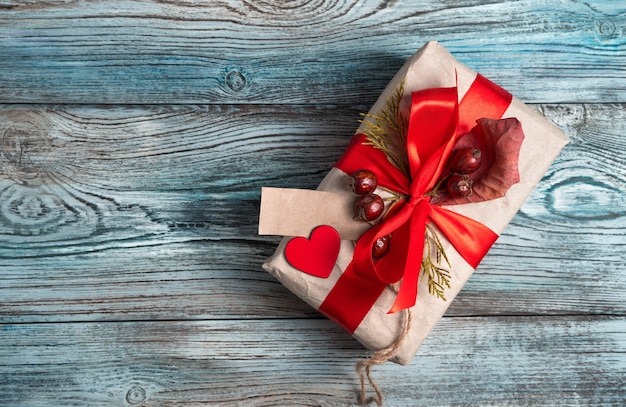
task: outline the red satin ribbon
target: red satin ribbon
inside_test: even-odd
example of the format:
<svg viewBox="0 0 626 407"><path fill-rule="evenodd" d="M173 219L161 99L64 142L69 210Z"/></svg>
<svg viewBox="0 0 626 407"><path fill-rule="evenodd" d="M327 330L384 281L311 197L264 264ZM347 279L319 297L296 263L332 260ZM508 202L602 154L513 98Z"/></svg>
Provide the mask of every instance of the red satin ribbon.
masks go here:
<svg viewBox="0 0 626 407"><path fill-rule="evenodd" d="M457 87L427 89L413 93L407 140L407 150L411 179L390 163L383 152L366 144L366 137L361 134L355 135L349 147L335 166L348 174L362 168L367 168L375 172L381 186L408 196L406 200L398 204L382 223L366 231L357 241L352 261L341 276L320 307L320 311L352 333L354 332L388 284L403 280L390 313L412 307L416 303L418 280L423 254L426 225L430 222L434 223L460 254L475 269L498 236L486 226L474 220L431 203L426 193L432 189L445 168L446 162L457 140L474 126L477 119L484 117L501 118L513 99L511 95L479 74L459 104ZM371 254L372 245L377 239L393 232L393 241L388 254L374 264Z"/></svg>

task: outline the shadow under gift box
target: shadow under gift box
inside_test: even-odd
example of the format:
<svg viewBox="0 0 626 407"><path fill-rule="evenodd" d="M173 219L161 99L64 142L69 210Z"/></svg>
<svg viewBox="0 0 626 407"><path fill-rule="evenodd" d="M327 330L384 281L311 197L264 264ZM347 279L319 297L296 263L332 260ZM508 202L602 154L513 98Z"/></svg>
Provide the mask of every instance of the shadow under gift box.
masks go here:
<svg viewBox="0 0 626 407"><path fill-rule="evenodd" d="M286 236L278 246L275 254L262 266L290 290L316 309L320 307L352 260L354 251L354 242L370 226L353 220L353 207L355 196L346 185L349 175L337 168L332 168L323 180L316 191L263 189L258 233ZM511 220L568 141L565 135L541 115L514 97L501 118L516 118L521 122L525 137L520 150L518 165L520 180L509 189L504 197L483 202L449 206L445 208L480 222L499 235ZM459 98L463 97L478 75L457 61L438 42L429 42L410 58L394 77L369 112L373 116L383 109L400 84L404 82L404 97L410 100L412 92L424 89L457 87ZM429 293L426 279L420 278L416 303L411 309L412 321L409 331L392 361L405 365L409 363L429 333L475 270L442 235L438 233L450 263L450 287L445 291L447 302ZM328 279L312 276L293 267L285 257L285 247L293 236L309 236L312 230L321 225L330 225L339 231L341 238L339 256ZM370 350L376 351L393 344L401 333L402 321L401 313L388 313L396 297L396 291L388 286L377 299L353 333L354 337ZM364 124L356 132L364 133Z"/></svg>

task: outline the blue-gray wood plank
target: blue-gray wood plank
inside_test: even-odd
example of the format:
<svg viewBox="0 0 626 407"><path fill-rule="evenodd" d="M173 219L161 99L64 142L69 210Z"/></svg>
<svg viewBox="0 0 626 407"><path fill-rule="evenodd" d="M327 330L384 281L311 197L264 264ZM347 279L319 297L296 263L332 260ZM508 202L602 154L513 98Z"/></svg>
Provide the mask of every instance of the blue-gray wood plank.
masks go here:
<svg viewBox="0 0 626 407"><path fill-rule="evenodd" d="M362 110L366 110L406 58L427 40L439 40L461 61L500 83L561 127L572 140L503 234L408 368L388 363L374 371L389 406L457 406L624 405L626 401L626 161L623 149L626 121L626 4L618 1L445 1L401 2L337 0L289 1L81 1L6 1L0 4L0 206L0 403L7 406L62 405L355 405L358 382L352 363L367 352L347 334L309 308L259 268L262 261L273 252L277 238L255 236L260 186L314 188L346 145Z"/></svg>

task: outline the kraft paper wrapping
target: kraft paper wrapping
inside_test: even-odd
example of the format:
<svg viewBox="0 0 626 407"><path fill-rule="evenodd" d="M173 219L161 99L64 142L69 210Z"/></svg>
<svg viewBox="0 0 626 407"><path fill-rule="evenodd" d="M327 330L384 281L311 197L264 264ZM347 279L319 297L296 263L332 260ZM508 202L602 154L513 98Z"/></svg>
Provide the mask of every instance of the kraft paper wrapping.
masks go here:
<svg viewBox="0 0 626 407"><path fill-rule="evenodd" d="M326 191L320 197L315 191L263 189L259 233L289 236L308 236L316 226L327 224L336 228L342 238L339 257L329 278L323 279L306 274L292 267L284 258L284 247L291 237L284 237L273 256L262 266L290 290L313 307L318 308L352 259L354 242L366 227L352 219L355 196L347 186L348 175L333 167L318 187L318 191ZM449 206L447 208L479 221L500 235L567 142L567 137L537 112L515 98L502 118L515 117L521 122L525 135L519 158L520 182L511 187L505 197L486 202ZM438 42L429 42L410 58L395 76L369 112L374 115L381 110L400 82L404 79L405 98L409 98L413 91L429 88L458 86L459 100L465 93L477 74L457 61ZM393 361L404 365L409 363L426 337L446 311L450 304L474 271L439 232L451 265L451 287L446 290L446 302L428 293L427 281L420 278L416 305L412 309L412 326L407 336ZM391 288L387 288L352 335L367 348L374 351L389 346L400 333L401 313L387 314L396 296ZM300 207L305 202L309 204L308 208Z"/></svg>

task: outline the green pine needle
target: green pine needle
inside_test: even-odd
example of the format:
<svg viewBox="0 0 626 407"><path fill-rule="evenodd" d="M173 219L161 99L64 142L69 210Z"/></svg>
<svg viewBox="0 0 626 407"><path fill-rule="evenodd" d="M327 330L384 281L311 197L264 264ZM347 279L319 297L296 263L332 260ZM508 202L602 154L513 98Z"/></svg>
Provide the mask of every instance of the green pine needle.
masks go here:
<svg viewBox="0 0 626 407"><path fill-rule="evenodd" d="M377 114L362 114L367 120L358 121L364 125L364 133L367 139L367 144L384 152L389 162L404 173L408 177L410 177L410 173L406 148L406 144L408 128L408 119L400 112L400 105L404 92L404 81L402 81L395 90L393 95L388 98L384 108Z"/></svg>
<svg viewBox="0 0 626 407"><path fill-rule="evenodd" d="M427 277L428 289L430 294L436 296L446 302L445 292L446 288L450 288L450 280L451 278L450 271L445 268L441 267L441 260L444 259L448 267L450 267L449 261L442 244L437 234L433 229L431 225L427 225L425 236L425 255L422 260L422 278ZM433 262L433 253L435 259Z"/></svg>

